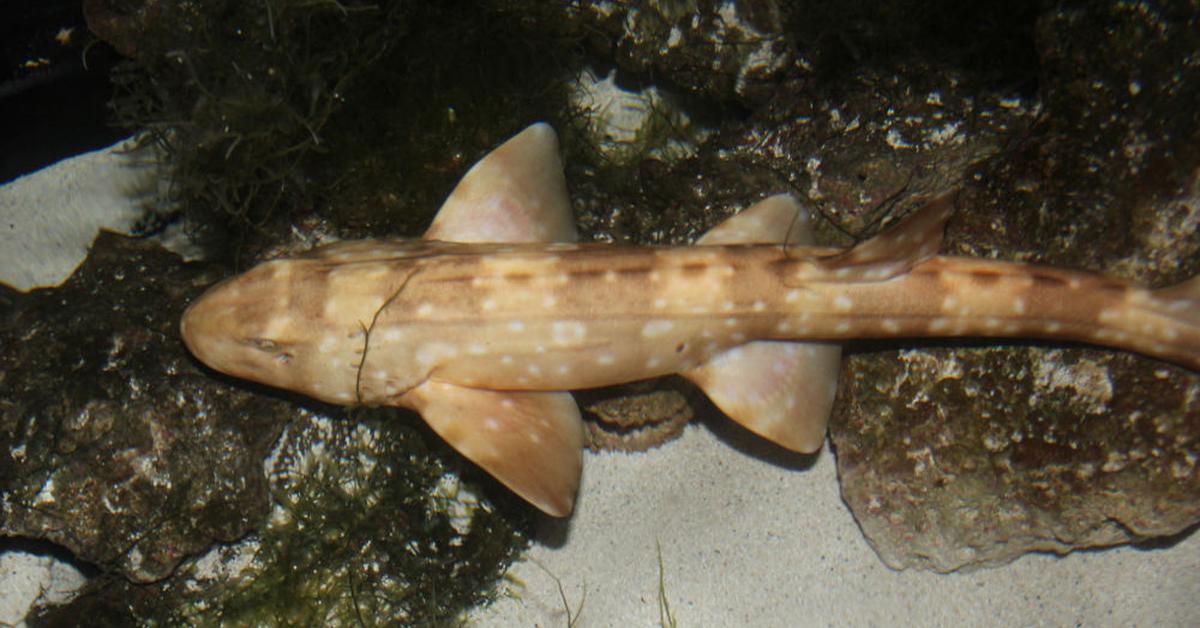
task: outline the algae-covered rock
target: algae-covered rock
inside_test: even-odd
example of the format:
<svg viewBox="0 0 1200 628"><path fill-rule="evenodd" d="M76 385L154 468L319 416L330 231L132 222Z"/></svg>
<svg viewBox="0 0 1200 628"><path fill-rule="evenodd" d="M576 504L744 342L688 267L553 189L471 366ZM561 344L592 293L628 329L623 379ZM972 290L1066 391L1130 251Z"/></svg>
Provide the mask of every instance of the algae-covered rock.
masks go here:
<svg viewBox="0 0 1200 628"><path fill-rule="evenodd" d="M82 616L102 617L113 626L136 622L181 625L392 625L454 624L464 610L491 598L496 581L523 545L515 542L512 512L501 512L479 497L424 444L425 435L390 412L359 412L352 419L304 412L291 422L266 463L272 501L270 518L237 543L213 545L207 552L184 561L170 578L145 586L118 578L99 579L74 603L45 613L39 619L52 625Z"/></svg>
<svg viewBox="0 0 1200 628"><path fill-rule="evenodd" d="M268 495L260 464L288 418L287 404L277 399L213 383L185 352L177 334L178 317L187 301L217 276L212 267L186 265L156 244L102 232L81 268L61 287L15 296L0 334L0 439L5 456L0 457L0 533L60 543L78 558L144 583L168 576L182 558L217 541L234 541L256 526L267 513Z"/></svg>
<svg viewBox="0 0 1200 628"><path fill-rule="evenodd" d="M1065 552L1177 534L1200 520L1200 483L1195 462L1200 451L1200 376L1133 356L1093 350L1023 347L919 350L852 356L841 378L843 402L833 429L843 496L873 547L891 568L920 567L939 571L1002 564L1031 551Z"/></svg>
<svg viewBox="0 0 1200 628"><path fill-rule="evenodd" d="M173 204L152 209L167 220L188 219L192 233L215 253L228 257L253 257L278 241L293 225L315 217L332 223L341 237L392 236L419 232L466 165L520 125L563 108L567 97L561 85L575 38L561 4L529 2L438 2L302 0L243 1L237 0L106 3L105 15L120 15L120 34L134 37L135 59L120 66L114 76L117 92L112 104L118 122L163 148ZM137 8L147 19L134 19Z"/></svg>
<svg viewBox="0 0 1200 628"><path fill-rule="evenodd" d="M684 1L666 0L640 3L581 3L578 16L592 34L588 40L601 56L611 59L623 69L638 75L655 75L691 93L720 101L727 100L755 104L769 98L777 82L798 68L808 69L807 61L798 56L794 41L785 30L790 5L773 0L752 0L744 2Z"/></svg>
<svg viewBox="0 0 1200 628"><path fill-rule="evenodd" d="M831 430L845 499L872 545L889 566L949 570L1004 563L1032 550L1063 552L1176 534L1200 522L1200 403L1200 374L1128 353L1012 342L1010 348L972 347L858 352L847 359ZM1197 195L1200 191L1200 126L1193 114L1200 106L1200 63L1176 53L1200 47L1196 14L1175 6L1110 4L1049 11L1039 20L1038 39L1044 67L1044 114L1023 141L990 162L981 175L983 186L969 194L951 225L943 252L1040 262L1089 269L1157 287L1181 281L1200 272Z"/></svg>
<svg viewBox="0 0 1200 628"><path fill-rule="evenodd" d="M84 264L61 288L3 294L5 323L0 334L0 444L0 535L52 542L99 571L78 600L44 617L50 622L88 615L103 624L126 625L138 621L322 624L328 618L369 618L374 623L452 619L465 609L488 598L496 580L523 545L520 511L498 509L460 482L456 455L425 446L431 437L412 415L355 413L315 405L302 410L294 400L214 375L188 355L178 336L178 319L187 302L226 271L217 265L184 263L156 243L105 233L98 238Z"/></svg>

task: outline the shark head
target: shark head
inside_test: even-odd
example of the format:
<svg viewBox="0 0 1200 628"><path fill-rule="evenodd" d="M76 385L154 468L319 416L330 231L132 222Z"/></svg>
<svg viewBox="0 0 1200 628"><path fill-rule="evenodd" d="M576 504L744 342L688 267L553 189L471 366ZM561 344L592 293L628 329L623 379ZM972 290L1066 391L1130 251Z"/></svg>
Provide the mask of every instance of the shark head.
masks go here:
<svg viewBox="0 0 1200 628"><path fill-rule="evenodd" d="M257 382L291 388L284 383L302 381L303 374L309 372L315 353L312 339L303 333L303 321L296 317L283 316L279 303L287 300L286 284L277 280L279 275L288 273L285 259L258 266L241 275L227 279L214 286L187 308L181 320L180 328L182 337L189 350L201 361L215 369L232 376Z"/></svg>
<svg viewBox="0 0 1200 628"><path fill-rule="evenodd" d="M359 371L365 345L366 327L406 275L409 264L405 249L392 247L393 257L381 260L378 247L364 246L367 241L330 245L299 258L272 260L217 284L189 306L181 319L180 332L187 347L203 364L228 375L304 394L329 403L351 404L360 402Z"/></svg>
<svg viewBox="0 0 1200 628"><path fill-rule="evenodd" d="M395 398L429 374L418 368L390 375L385 385L361 374L375 318L400 292L425 261L453 248L453 244L423 240L346 240L319 247L299 256L271 260L213 286L187 308L180 322L181 337L194 356L212 369L242 379L297 392L330 403L344 405L394 405ZM384 340L391 340L394 328L380 333Z"/></svg>

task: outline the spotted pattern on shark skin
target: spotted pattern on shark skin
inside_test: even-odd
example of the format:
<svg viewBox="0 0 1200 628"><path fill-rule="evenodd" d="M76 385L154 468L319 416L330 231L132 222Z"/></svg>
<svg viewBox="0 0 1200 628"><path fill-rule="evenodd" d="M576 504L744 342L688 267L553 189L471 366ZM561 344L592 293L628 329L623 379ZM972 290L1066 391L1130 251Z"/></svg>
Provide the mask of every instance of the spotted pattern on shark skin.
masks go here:
<svg viewBox="0 0 1200 628"><path fill-rule="evenodd" d="M955 208L955 193L947 192L880 234L846 250L813 245L809 215L788 194L766 197L714 228L693 247L647 247L578 243L555 135L548 125L537 123L505 142L469 170L420 240L378 240L336 243L293 258L269 261L213 287L189 307L181 320L180 333L193 355L217 371L336 403L398 406L417 410L449 444L532 504L554 517L570 514L582 469L579 409L568 392L678 373L691 380L731 419L785 448L812 453L823 443L840 361L840 341L857 338L930 337L1033 338L1082 342L1133 351L1200 370L1200 278L1155 291L1099 275L1023 264L937 255L944 227Z"/></svg>

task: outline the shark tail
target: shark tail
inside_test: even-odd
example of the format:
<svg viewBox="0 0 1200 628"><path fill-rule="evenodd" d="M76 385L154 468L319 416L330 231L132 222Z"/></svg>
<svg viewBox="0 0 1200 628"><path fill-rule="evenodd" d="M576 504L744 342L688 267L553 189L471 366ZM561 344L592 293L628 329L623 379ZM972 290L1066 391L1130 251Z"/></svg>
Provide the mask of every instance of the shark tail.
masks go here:
<svg viewBox="0 0 1200 628"><path fill-rule="evenodd" d="M1145 325L1141 331L1154 336L1150 353L1200 371L1200 275L1178 284L1150 291L1151 298L1146 307L1146 316L1154 321Z"/></svg>

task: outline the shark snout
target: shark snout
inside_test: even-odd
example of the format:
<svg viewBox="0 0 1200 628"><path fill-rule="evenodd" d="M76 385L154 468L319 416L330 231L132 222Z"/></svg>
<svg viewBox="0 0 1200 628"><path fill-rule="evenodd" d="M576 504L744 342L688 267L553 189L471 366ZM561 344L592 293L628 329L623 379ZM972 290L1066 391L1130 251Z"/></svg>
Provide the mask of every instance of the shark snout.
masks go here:
<svg viewBox="0 0 1200 628"><path fill-rule="evenodd" d="M233 312L230 305L222 303L217 292L222 286L218 285L211 289L188 306L180 320L180 335L186 347L200 361L211 367L221 370L218 357L222 352L218 348L231 339L230 319Z"/></svg>

